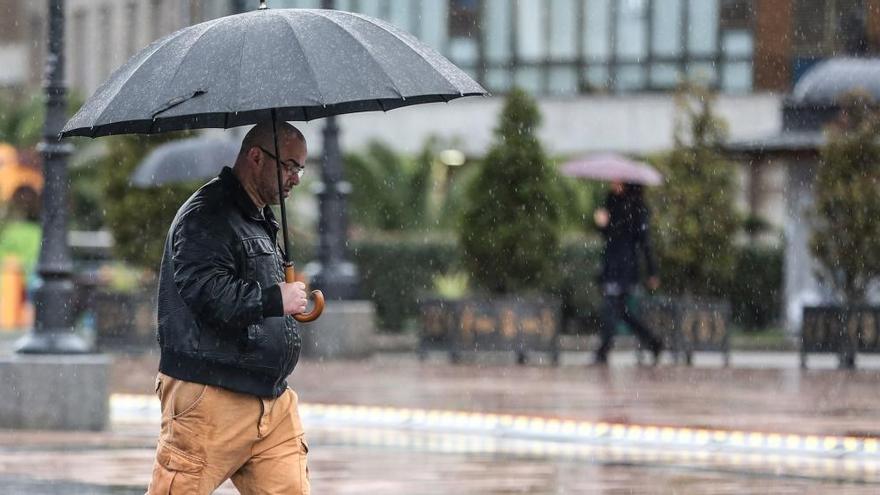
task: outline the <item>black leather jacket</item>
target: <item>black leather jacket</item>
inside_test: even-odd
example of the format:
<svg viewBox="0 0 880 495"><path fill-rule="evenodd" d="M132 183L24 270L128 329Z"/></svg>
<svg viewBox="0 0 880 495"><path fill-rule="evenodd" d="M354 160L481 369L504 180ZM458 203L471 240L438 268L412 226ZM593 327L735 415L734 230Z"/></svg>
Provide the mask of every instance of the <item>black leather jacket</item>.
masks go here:
<svg viewBox="0 0 880 495"><path fill-rule="evenodd" d="M270 208L257 209L229 167L224 169L221 174L196 191L180 208L169 230L160 270L158 304L158 337L161 353L159 371L179 379L218 386L238 392L265 397L277 397L287 388L286 379L297 363L301 344L294 318L284 315L278 283L283 280L282 260L275 241L278 227Z"/></svg>

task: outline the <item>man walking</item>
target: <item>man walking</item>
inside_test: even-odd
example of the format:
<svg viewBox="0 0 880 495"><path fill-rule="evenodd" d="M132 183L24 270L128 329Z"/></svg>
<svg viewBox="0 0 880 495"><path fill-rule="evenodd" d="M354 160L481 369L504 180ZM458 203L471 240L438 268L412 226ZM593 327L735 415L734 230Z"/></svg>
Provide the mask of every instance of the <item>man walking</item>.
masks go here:
<svg viewBox="0 0 880 495"><path fill-rule="evenodd" d="M284 283L282 260L275 241L279 227L269 206L280 202L277 172L279 161L282 168L282 188L285 198L299 181L308 152L304 136L288 123L277 123L280 155L275 157L272 122L255 125L246 135L234 165L200 188L180 207L169 230L160 271L158 304L160 359L156 388L162 407L161 431L148 494L209 494L229 477L242 494L309 494L307 446L297 408L297 396L285 381L297 363L301 344L295 321L290 315L303 312L307 305L304 283Z"/></svg>

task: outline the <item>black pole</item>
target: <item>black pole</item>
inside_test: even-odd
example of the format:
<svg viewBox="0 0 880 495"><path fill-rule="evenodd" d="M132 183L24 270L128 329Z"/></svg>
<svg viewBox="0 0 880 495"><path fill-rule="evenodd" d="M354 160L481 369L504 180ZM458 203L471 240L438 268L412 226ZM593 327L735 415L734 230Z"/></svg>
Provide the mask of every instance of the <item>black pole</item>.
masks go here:
<svg viewBox="0 0 880 495"><path fill-rule="evenodd" d="M339 127L335 116L328 116L323 131L323 161L321 177L322 182L316 186L319 203L319 242L318 265L312 277L312 284L316 287L322 289L328 298L346 300L359 298L358 272L355 265L347 259L347 196L350 192L351 186L344 178L339 140ZM321 5L322 9L334 9L334 0L322 0Z"/></svg>
<svg viewBox="0 0 880 495"><path fill-rule="evenodd" d="M61 354L88 352L88 347L84 340L73 331L71 310L73 298L72 265L67 242L68 181L67 174L67 159L72 150L71 144L60 142L59 134L66 120L66 88L64 84L64 0L48 0L48 48L43 85L46 98L46 110L43 138L37 149L42 154L44 182L41 217L42 239L37 271L42 282L35 292L35 327L17 343L17 353Z"/></svg>
<svg viewBox="0 0 880 495"><path fill-rule="evenodd" d="M284 197L282 171L280 148L279 149L277 126L277 118L276 109L272 108L271 115L273 131L274 151L276 159L277 184L278 186L280 212L281 216L281 227L284 247L283 258L286 265L290 264L290 246L287 221L285 199Z"/></svg>
<svg viewBox="0 0 880 495"><path fill-rule="evenodd" d="M248 4L248 0L232 0L232 4L234 13L243 13L248 11L247 3Z"/></svg>

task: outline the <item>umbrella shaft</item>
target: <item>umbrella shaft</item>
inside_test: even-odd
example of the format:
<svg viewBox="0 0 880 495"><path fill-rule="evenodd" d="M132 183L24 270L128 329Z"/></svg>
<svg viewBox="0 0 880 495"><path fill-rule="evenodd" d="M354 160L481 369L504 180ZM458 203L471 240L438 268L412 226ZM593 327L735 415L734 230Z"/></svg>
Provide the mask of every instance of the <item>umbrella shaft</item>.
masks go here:
<svg viewBox="0 0 880 495"><path fill-rule="evenodd" d="M283 257L286 265L290 263L290 246L288 234L285 201L282 182L283 182L280 158L281 157L278 140L277 125L277 119L276 110L273 108L271 112L273 131L274 149L276 160L277 181L278 187L280 212L281 214L281 225L284 247Z"/></svg>

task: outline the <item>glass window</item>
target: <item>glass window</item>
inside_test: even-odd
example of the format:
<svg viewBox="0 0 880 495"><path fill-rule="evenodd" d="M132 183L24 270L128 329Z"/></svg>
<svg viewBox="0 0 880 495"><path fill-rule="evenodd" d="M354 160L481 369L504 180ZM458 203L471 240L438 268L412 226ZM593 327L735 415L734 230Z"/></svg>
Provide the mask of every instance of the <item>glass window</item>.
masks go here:
<svg viewBox="0 0 880 495"><path fill-rule="evenodd" d="M722 34L722 53L726 58L749 57L753 54L753 41L752 32L745 30L728 30Z"/></svg>
<svg viewBox="0 0 880 495"><path fill-rule="evenodd" d="M739 28L744 29L751 28L752 24L753 7L752 0L721 0L721 26L724 28Z"/></svg>
<svg viewBox="0 0 880 495"><path fill-rule="evenodd" d="M717 72L714 63L708 62L695 62L688 64L687 69L688 79L693 82L707 86L715 86L717 83Z"/></svg>
<svg viewBox="0 0 880 495"><path fill-rule="evenodd" d="M652 6L653 25L652 40L653 53L660 56L676 57L681 55L682 49L681 45L682 33L682 14L683 0L654 0Z"/></svg>
<svg viewBox="0 0 880 495"><path fill-rule="evenodd" d="M448 56L455 64L474 65L478 62L478 47L475 39L470 38L456 37L449 40L449 51Z"/></svg>
<svg viewBox="0 0 880 495"><path fill-rule="evenodd" d="M490 92L498 92L502 93L511 89L511 71L505 67L500 69L489 69L486 74L486 80L485 82Z"/></svg>
<svg viewBox="0 0 880 495"><path fill-rule="evenodd" d="M369 16L376 17L381 17L382 9L381 0L359 0L357 3L357 8L358 12L362 13Z"/></svg>
<svg viewBox="0 0 880 495"><path fill-rule="evenodd" d="M702 55L710 55L716 53L716 47L719 18L719 0L689 0L689 4L688 49L691 54Z"/></svg>
<svg viewBox="0 0 880 495"><path fill-rule="evenodd" d="M86 65L88 57L85 56L86 38L87 33L86 20L86 13L82 10L76 10L73 15L72 20L73 34L72 32L73 44L77 49L70 50L73 63L69 64L71 71L71 78L74 88L81 90L85 90L86 82Z"/></svg>
<svg viewBox="0 0 880 495"><path fill-rule="evenodd" d="M585 24L584 35L585 53L589 59L598 60L607 60L610 56L610 44L611 34L610 30L611 10L611 0L584 0L586 4L585 7Z"/></svg>
<svg viewBox="0 0 880 495"><path fill-rule="evenodd" d="M409 0L390 0L389 5L389 10L388 21L405 31L412 33L413 31L412 21L413 17L412 11L418 7L417 3Z"/></svg>
<svg viewBox="0 0 880 495"><path fill-rule="evenodd" d="M548 91L549 93L557 95L568 95L578 93L578 86L577 69L573 66L564 66L562 67L554 67L549 70Z"/></svg>
<svg viewBox="0 0 880 495"><path fill-rule="evenodd" d="M517 51L520 58L526 61L542 61L546 56L545 26L544 19L545 11L542 0L520 0L517 4L518 8L517 15L517 27L518 31L517 42Z"/></svg>
<svg viewBox="0 0 880 495"><path fill-rule="evenodd" d="M617 67L614 85L616 91L630 91L643 89L646 85L645 70L643 66L636 64L625 64Z"/></svg>
<svg viewBox="0 0 880 495"><path fill-rule="evenodd" d="M479 22L480 6L478 0L450 0L448 13L449 17L449 33L450 37L479 38Z"/></svg>
<svg viewBox="0 0 880 495"><path fill-rule="evenodd" d="M447 25L437 20L448 19L448 3L443 1L433 0L422 3L420 39L442 53L446 53Z"/></svg>
<svg viewBox="0 0 880 495"><path fill-rule="evenodd" d="M99 69L99 77L101 80L106 79L110 72L114 69L113 65L113 52L112 54L113 43L104 41L99 43L100 54L98 58L100 66ZM112 21L112 11L110 5L103 5L99 11L99 24L102 30L101 36L108 40L113 39L114 24Z"/></svg>
<svg viewBox="0 0 880 495"><path fill-rule="evenodd" d="M749 92L752 88L752 81L753 77L752 70L752 64L749 62L731 62L724 65L722 86L725 91L738 92Z"/></svg>
<svg viewBox="0 0 880 495"><path fill-rule="evenodd" d="M537 67L520 67L516 72L515 84L519 87L531 93L540 93L543 88L542 80L543 72Z"/></svg>
<svg viewBox="0 0 880 495"><path fill-rule="evenodd" d="M134 54L139 47L139 41L137 35L138 32L137 13L138 4L133 0L129 0L125 5L126 42L125 55L128 57Z"/></svg>
<svg viewBox="0 0 880 495"><path fill-rule="evenodd" d="M622 59L637 61L646 56L646 26L647 0L622 0L618 3L617 24L617 56Z"/></svg>
<svg viewBox="0 0 880 495"><path fill-rule="evenodd" d="M550 56L555 59L574 59L577 55L577 15L576 0L552 0L549 2L550 14L550 20L552 27L550 31Z"/></svg>
<svg viewBox="0 0 880 495"><path fill-rule="evenodd" d="M510 59L511 52L510 47L511 25L511 7L512 3L508 0L487 0L485 5L486 15L483 26L486 46L486 54L487 58L490 63L503 63Z"/></svg>
<svg viewBox="0 0 880 495"><path fill-rule="evenodd" d="M650 73L650 87L657 89L670 89L675 88L680 81L680 73L679 68L676 64L662 63L656 63L652 65Z"/></svg>
<svg viewBox="0 0 880 495"><path fill-rule="evenodd" d="M150 15L151 21L151 41L158 39L163 35L162 8L162 0L152 0L151 3Z"/></svg>
<svg viewBox="0 0 880 495"><path fill-rule="evenodd" d="M607 66L602 65L600 66L594 66L587 68L585 76L588 91L601 91L605 90L610 86L609 73Z"/></svg>
<svg viewBox="0 0 880 495"><path fill-rule="evenodd" d="M270 3L270 7L275 8L320 8L320 0L274 0ZM250 5L245 10L246 12L250 10ZM337 8L341 8L341 6L337 6Z"/></svg>

